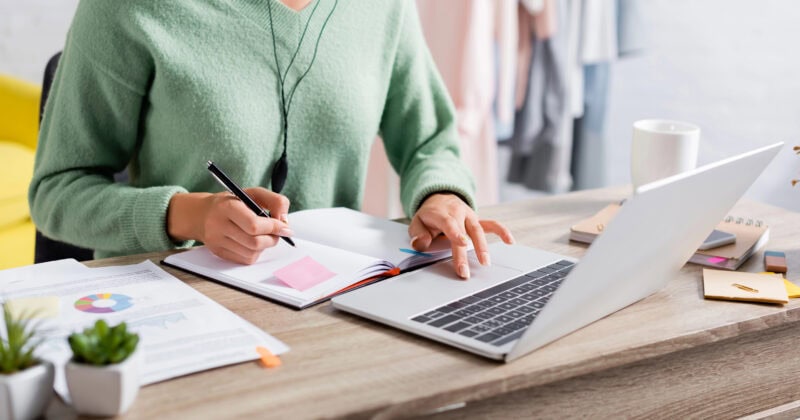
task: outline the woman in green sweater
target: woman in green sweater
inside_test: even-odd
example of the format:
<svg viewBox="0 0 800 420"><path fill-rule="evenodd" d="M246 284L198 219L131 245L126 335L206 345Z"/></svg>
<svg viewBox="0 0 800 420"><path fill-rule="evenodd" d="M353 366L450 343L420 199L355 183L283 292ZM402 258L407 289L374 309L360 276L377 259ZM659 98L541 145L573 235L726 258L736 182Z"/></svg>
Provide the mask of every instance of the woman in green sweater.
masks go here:
<svg viewBox="0 0 800 420"><path fill-rule="evenodd" d="M490 264L484 232L496 233L507 242L513 241L508 230L497 222L480 220L473 211L473 181L459 158L453 108L425 45L413 0L358 1L334 0L125 1L82 0L74 17L44 115L29 198L34 222L46 236L95 250L95 257L101 257L186 247L200 240L218 256L240 263L251 263L280 236L292 236L286 215L290 209L361 205L369 151L376 133L382 137L389 160L401 179L401 196L406 214L413 217L409 230L412 247L424 251L434 236L444 233L453 243L455 273L464 279L470 276L465 250L471 237L481 264ZM221 189L205 168L209 159L220 165L275 217L271 219L256 216L240 201ZM113 174L127 167L131 178L128 185L113 182ZM290 168L285 178L277 167L280 160Z"/></svg>

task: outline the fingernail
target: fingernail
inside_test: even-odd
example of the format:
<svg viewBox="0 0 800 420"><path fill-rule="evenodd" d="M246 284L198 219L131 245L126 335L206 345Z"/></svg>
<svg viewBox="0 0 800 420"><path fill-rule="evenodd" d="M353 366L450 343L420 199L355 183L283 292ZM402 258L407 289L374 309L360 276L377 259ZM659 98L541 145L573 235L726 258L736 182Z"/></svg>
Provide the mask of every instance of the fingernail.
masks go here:
<svg viewBox="0 0 800 420"><path fill-rule="evenodd" d="M290 237L293 236L293 230L292 230L288 228L283 228L278 232L278 236Z"/></svg>
<svg viewBox="0 0 800 420"><path fill-rule="evenodd" d="M411 238L410 243L413 248L415 246L415 242L419 239L419 236L415 236Z"/></svg>
<svg viewBox="0 0 800 420"><path fill-rule="evenodd" d="M288 216L286 213L279 215L279 220L287 224L289 223Z"/></svg>
<svg viewBox="0 0 800 420"><path fill-rule="evenodd" d="M489 253L487 252L482 252L481 255L481 260L483 261L483 265L486 266L490 266L491 264L491 258Z"/></svg>
<svg viewBox="0 0 800 420"><path fill-rule="evenodd" d="M467 264L463 263L459 265L458 271L459 276L467 280L470 276L469 268Z"/></svg>

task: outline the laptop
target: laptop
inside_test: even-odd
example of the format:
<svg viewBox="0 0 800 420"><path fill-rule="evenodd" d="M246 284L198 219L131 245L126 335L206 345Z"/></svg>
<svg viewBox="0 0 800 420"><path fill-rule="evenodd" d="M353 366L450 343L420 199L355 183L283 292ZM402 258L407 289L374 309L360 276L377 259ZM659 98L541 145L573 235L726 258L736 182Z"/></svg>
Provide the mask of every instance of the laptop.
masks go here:
<svg viewBox="0 0 800 420"><path fill-rule="evenodd" d="M480 267L474 255L470 255L471 277L468 281L457 280L448 260L335 297L332 301L335 308L441 342L492 359L510 361L644 298L663 288L678 272L707 236L738 200L780 150L784 143L777 143L642 186L628 200L580 260L529 247L496 243L489 245L493 263L490 267Z"/></svg>

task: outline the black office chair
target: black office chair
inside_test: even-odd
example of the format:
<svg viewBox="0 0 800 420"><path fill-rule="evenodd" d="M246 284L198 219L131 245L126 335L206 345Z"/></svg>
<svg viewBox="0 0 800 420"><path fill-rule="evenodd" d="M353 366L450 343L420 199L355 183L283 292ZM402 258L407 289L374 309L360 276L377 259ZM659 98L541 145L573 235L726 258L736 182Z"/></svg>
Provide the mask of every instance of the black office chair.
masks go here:
<svg viewBox="0 0 800 420"><path fill-rule="evenodd" d="M37 229L35 243L35 263L39 263L67 258L73 258L80 261L93 259L93 250L79 247L51 239L45 236ZM40 104L40 110L39 123L41 123L46 101L48 97L61 54L61 51L50 59L47 64L45 69ZM127 182L127 170L115 175L115 179L119 182Z"/></svg>
<svg viewBox="0 0 800 420"><path fill-rule="evenodd" d="M51 239L45 236L37 229L36 231L35 250L35 263L39 263L66 258L74 258L80 261L85 260L89 260L93 258L93 251ZM48 61L45 69L40 102L40 110L39 123L41 123L46 101L48 97L61 54L60 51Z"/></svg>

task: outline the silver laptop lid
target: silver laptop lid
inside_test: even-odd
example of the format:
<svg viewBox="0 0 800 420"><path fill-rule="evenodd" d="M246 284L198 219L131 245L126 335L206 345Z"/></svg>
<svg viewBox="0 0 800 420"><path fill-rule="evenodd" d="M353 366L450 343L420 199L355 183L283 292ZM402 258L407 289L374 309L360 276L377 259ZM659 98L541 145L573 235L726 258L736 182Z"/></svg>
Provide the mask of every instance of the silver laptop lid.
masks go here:
<svg viewBox="0 0 800 420"><path fill-rule="evenodd" d="M560 337L627 306L659 290L675 276L701 243L756 179L781 148L784 143L778 143L711 164L640 187L634 197L626 201L617 215L596 240L507 356L506 360L510 361Z"/></svg>

